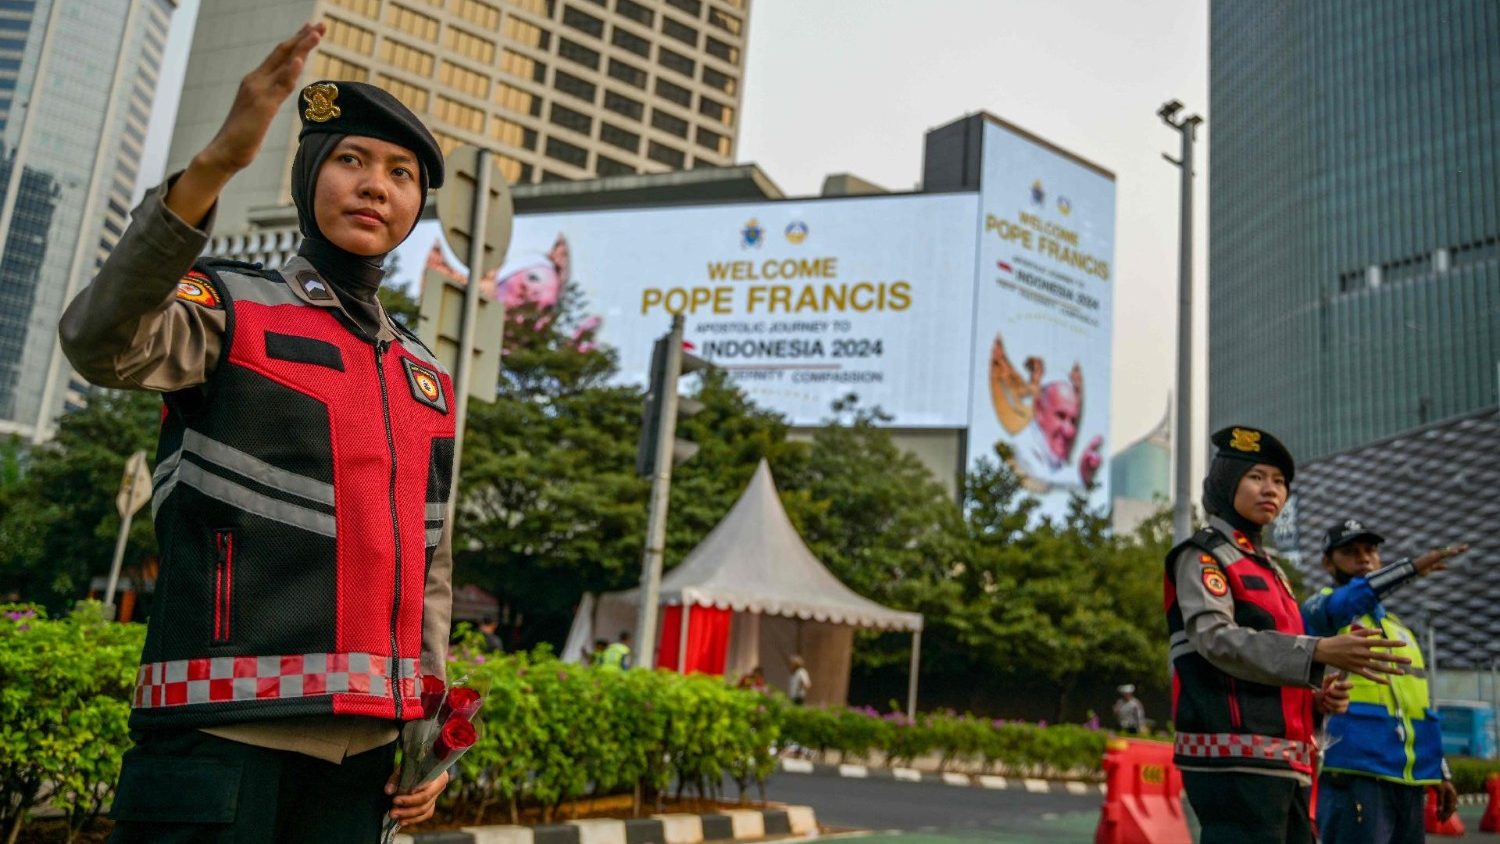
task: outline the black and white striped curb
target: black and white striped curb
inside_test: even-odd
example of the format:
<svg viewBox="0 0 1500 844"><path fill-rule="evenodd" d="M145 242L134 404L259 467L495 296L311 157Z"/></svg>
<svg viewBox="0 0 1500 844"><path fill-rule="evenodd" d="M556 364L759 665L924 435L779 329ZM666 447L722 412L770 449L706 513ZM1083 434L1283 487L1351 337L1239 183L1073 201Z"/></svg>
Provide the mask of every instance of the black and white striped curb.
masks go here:
<svg viewBox="0 0 1500 844"><path fill-rule="evenodd" d="M817 836L818 830L813 810L806 806L784 806L775 809L725 810L715 814L661 814L649 818L629 820L598 819L571 821L562 824L532 827L501 825L469 827L456 831L397 834L396 844L700 844L723 841L751 841L774 836Z"/></svg>
<svg viewBox="0 0 1500 844"><path fill-rule="evenodd" d="M990 775L979 775L955 772L932 772L900 767L873 767L855 764L829 765L794 759L782 759L780 765L781 770L786 773L827 775L858 779L880 779L910 782L940 783L953 786L1022 791L1030 793L1063 793L1081 796L1104 794L1103 783L1074 781L1056 781L1037 778L1006 777Z"/></svg>

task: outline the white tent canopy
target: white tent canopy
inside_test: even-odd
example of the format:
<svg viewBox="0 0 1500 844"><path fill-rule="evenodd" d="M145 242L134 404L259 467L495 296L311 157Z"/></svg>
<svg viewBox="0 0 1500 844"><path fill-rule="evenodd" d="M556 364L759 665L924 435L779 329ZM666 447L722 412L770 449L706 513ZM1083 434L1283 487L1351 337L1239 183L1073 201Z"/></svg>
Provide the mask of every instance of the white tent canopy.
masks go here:
<svg viewBox="0 0 1500 844"><path fill-rule="evenodd" d="M742 671L759 662L764 650L803 653L814 676L813 689L826 693L815 696L830 702L828 692L841 699L846 691L853 627L913 633L914 637L909 708L914 705L916 668L923 620L921 614L894 610L856 594L832 575L806 546L782 507L768 464L762 459L745 491L730 511L682 563L662 578L660 593L662 605L705 606L735 611L729 666ZM634 627L640 589L601 595L593 628L601 633ZM778 661L763 666L772 682L783 672ZM821 651L821 656L808 655L806 650Z"/></svg>

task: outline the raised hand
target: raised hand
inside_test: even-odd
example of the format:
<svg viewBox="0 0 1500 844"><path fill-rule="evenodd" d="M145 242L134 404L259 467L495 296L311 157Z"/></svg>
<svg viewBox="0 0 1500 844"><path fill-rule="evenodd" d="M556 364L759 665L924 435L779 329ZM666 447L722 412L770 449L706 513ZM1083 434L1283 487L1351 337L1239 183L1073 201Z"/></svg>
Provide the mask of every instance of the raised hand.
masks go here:
<svg viewBox="0 0 1500 844"><path fill-rule="evenodd" d="M1447 560L1468 550L1469 546L1464 543L1431 550L1417 558L1413 563L1419 576L1425 576L1434 572L1448 569Z"/></svg>
<svg viewBox="0 0 1500 844"><path fill-rule="evenodd" d="M295 88L307 57L320 41L327 27L320 22L304 24L293 36L277 45L261 64L243 78L227 117L216 135L193 159L184 173L174 182L165 199L165 206L185 222L196 227L203 221L229 179L252 162L260 150L275 114Z"/></svg>
<svg viewBox="0 0 1500 844"><path fill-rule="evenodd" d="M1386 675L1405 673L1401 667L1412 663L1410 658L1386 652L1390 649L1405 647L1405 641L1380 638L1380 631L1373 629L1354 629L1347 633L1318 639L1314 650L1313 659L1328 666L1359 675L1379 684L1389 685Z"/></svg>

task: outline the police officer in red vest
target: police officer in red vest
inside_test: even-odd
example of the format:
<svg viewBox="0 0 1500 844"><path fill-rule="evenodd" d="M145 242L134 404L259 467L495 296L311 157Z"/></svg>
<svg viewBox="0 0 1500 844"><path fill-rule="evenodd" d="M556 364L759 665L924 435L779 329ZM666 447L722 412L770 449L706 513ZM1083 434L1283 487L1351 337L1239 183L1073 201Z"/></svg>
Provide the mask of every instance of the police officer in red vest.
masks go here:
<svg viewBox="0 0 1500 844"><path fill-rule="evenodd" d="M1347 709L1349 684L1324 669L1330 666L1378 681L1410 660L1376 650L1403 646L1366 630L1323 639L1305 635L1299 606L1285 574L1262 545L1262 531L1283 509L1295 469L1291 453L1268 432L1247 426L1232 426L1212 435L1216 450L1202 491L1209 524L1168 553L1165 598L1173 673L1174 761L1182 772L1189 800L1202 826L1202 844L1305 844L1314 840L1309 814L1310 783L1318 753L1314 738L1317 718Z"/></svg>
<svg viewBox="0 0 1500 844"><path fill-rule="evenodd" d="M429 350L385 314L376 297L384 256L412 232L431 188L444 180L441 150L418 118L382 89L356 82L324 81L305 86L296 101L301 130L290 184L304 238L297 256L277 272L231 261L200 259L224 183L251 163L325 28L311 23L278 46L243 81L223 126L186 169L146 196L102 270L66 311L59 333L74 368L98 385L159 391L165 399L154 476L153 513L162 562L130 717L135 746L126 752L112 810L115 842L373 842L386 812L405 824L428 818L447 778L399 796L390 783L398 728L421 715L419 676L443 673L451 608L451 553L446 514L453 455L452 382Z"/></svg>

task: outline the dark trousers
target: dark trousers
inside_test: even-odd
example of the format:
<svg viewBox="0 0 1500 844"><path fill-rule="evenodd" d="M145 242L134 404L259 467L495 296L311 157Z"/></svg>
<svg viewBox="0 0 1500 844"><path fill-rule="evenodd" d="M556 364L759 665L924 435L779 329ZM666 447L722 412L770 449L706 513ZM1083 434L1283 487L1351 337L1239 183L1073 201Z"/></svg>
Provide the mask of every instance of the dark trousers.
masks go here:
<svg viewBox="0 0 1500 844"><path fill-rule="evenodd" d="M383 817L392 804L382 789L393 770L395 743L347 758L337 765L298 753L267 749L219 738L193 729L134 733L135 745L124 754L120 781L110 814L116 822L109 844L243 844L321 842L371 844L379 839Z"/></svg>
<svg viewBox="0 0 1500 844"><path fill-rule="evenodd" d="M1388 782L1372 777L1326 773L1320 776L1317 811L1317 824L1322 844L1422 844L1425 840L1425 787Z"/></svg>
<svg viewBox="0 0 1500 844"><path fill-rule="evenodd" d="M1189 800L1201 826L1200 844L1310 844L1314 841L1309 808L1310 789L1291 778L1234 772L1183 771L1182 775Z"/></svg>

